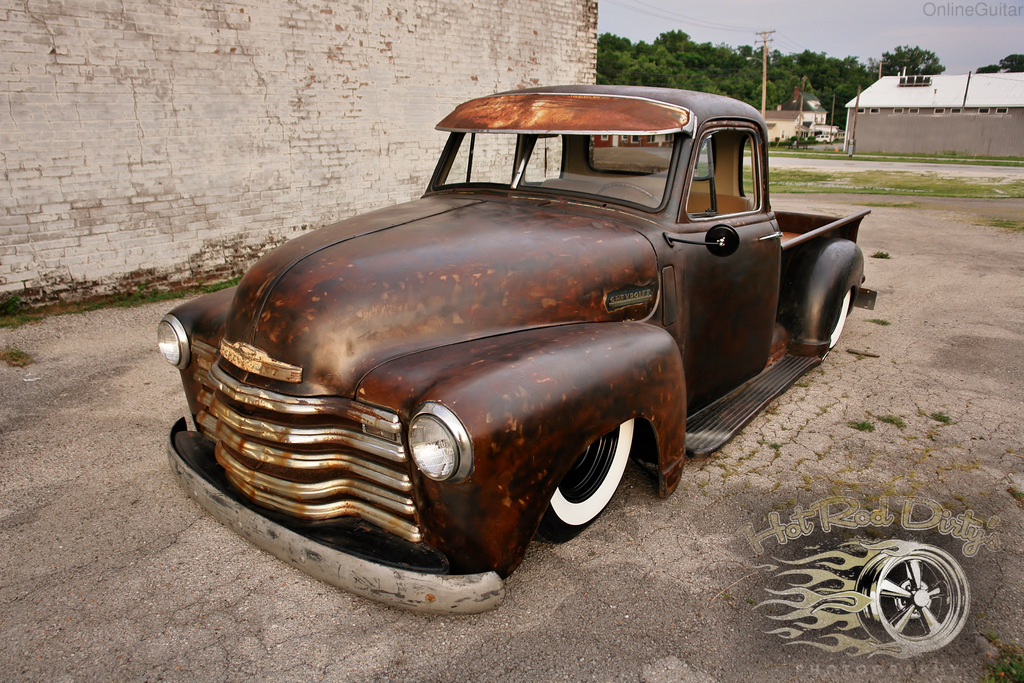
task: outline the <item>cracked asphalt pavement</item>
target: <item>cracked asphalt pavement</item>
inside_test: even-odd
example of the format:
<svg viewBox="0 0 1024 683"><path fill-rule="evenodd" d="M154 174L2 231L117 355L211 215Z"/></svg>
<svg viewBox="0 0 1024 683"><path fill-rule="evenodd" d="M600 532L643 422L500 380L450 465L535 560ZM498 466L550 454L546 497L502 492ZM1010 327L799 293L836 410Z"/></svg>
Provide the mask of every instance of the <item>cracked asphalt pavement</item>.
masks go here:
<svg viewBox="0 0 1024 683"><path fill-rule="evenodd" d="M495 612L474 616L423 616L380 606L317 582L247 543L200 511L174 483L167 464L165 442L172 423L187 411L177 374L155 351L155 325L172 303L63 316L0 332L0 347L18 347L36 358L27 368L0 367L0 677L6 680L510 680L693 681L978 680L993 653L985 634L1024 644L1024 244L1024 234L988 226L990 219L1021 220L1024 202L820 195L780 195L775 208L840 215L874 205L860 232L868 286L880 292L875 311L854 310L836 350L716 455L688 463L679 491L662 501L641 469L631 466L607 512L583 535L564 545L535 544L509 581L506 602ZM771 600L799 593L785 571L848 542L862 548L895 539L927 546L933 554L882 568L892 584L928 583L928 590L904 593L960 627L949 642L940 642L909 603L893 603L925 636L889 629L900 617L842 606L827 583L803 613ZM859 568L833 572L861 593L869 566L861 557ZM958 588L969 587L969 603L938 603ZM904 639L900 653L881 646Z"/></svg>

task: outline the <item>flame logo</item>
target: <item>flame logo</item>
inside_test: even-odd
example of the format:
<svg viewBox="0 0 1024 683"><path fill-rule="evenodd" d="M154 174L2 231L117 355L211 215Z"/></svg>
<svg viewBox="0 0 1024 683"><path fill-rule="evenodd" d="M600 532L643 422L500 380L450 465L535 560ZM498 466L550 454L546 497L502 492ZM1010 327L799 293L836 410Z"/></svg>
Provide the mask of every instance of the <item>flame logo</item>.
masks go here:
<svg viewBox="0 0 1024 683"><path fill-rule="evenodd" d="M875 543L853 541L801 560L781 562L791 568L776 572L774 579L789 584L785 590L768 590L775 598L758 603L757 608L768 607L779 613L768 615L772 619L790 624L768 632L787 640L787 645L807 645L833 652L851 651L853 655L886 655L905 658L940 649L953 640L963 627L969 611L969 588L965 574L953 557L939 548L921 543L894 539ZM771 566L772 572L783 568Z"/></svg>

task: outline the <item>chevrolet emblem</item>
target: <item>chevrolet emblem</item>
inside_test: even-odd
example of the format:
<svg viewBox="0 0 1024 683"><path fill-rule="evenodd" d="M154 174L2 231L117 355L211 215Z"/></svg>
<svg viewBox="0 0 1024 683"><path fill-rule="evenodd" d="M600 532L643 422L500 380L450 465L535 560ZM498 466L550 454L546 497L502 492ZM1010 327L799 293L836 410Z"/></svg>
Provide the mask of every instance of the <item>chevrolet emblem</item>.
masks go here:
<svg viewBox="0 0 1024 683"><path fill-rule="evenodd" d="M264 377L291 383L300 383L302 379L302 368L279 361L273 359L264 351L254 346L241 342L228 342L222 339L220 345L220 353L224 359L242 370Z"/></svg>

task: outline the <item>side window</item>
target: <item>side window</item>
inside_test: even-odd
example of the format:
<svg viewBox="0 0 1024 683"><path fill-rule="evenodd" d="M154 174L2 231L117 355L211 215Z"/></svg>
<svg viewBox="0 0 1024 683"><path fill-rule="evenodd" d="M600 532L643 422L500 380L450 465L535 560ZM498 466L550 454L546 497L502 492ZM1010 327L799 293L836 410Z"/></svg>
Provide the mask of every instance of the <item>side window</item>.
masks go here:
<svg viewBox="0 0 1024 683"><path fill-rule="evenodd" d="M724 129L711 132L701 140L688 191L686 207L688 215L694 219L709 218L755 211L760 207L761 170L758 161L758 139L752 131L741 129Z"/></svg>
<svg viewBox="0 0 1024 683"><path fill-rule="evenodd" d="M741 179L740 187L741 195L749 200L753 200L753 204L752 208L758 208L757 195L760 189L759 184L755 182L755 176L757 168L756 163L756 145L754 137L750 135L746 135L741 152L740 181Z"/></svg>
<svg viewBox="0 0 1024 683"><path fill-rule="evenodd" d="M702 142L697 158L693 175L694 182L707 182L711 180L713 164L712 157L712 136L706 136ZM698 186L702 188L706 186Z"/></svg>

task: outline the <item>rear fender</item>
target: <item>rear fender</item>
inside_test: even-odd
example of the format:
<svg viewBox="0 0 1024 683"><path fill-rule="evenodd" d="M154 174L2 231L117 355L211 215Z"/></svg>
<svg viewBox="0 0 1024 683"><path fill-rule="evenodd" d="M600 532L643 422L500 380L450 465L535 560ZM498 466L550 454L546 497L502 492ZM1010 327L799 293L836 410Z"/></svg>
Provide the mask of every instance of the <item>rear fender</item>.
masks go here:
<svg viewBox="0 0 1024 683"><path fill-rule="evenodd" d="M841 238L819 238L797 247L783 276L778 319L790 335L789 350L796 355L823 355L829 350L829 337L838 318L845 293L852 290L855 298L863 278L864 262L863 255L857 243Z"/></svg>
<svg viewBox="0 0 1024 683"><path fill-rule="evenodd" d="M417 407L427 401L439 402L455 413L468 431L474 452L473 470L458 483L434 482L413 469L415 493L427 542L446 553L456 574L494 569L504 576L518 566L558 483L587 445L625 421L636 418L647 420L657 436L657 460L661 493L668 494L678 482L684 453L685 392L681 360L675 340L663 329L643 323L604 323L568 325L516 333L444 347L402 357L372 370L359 384L357 399L397 411L406 428Z"/></svg>

